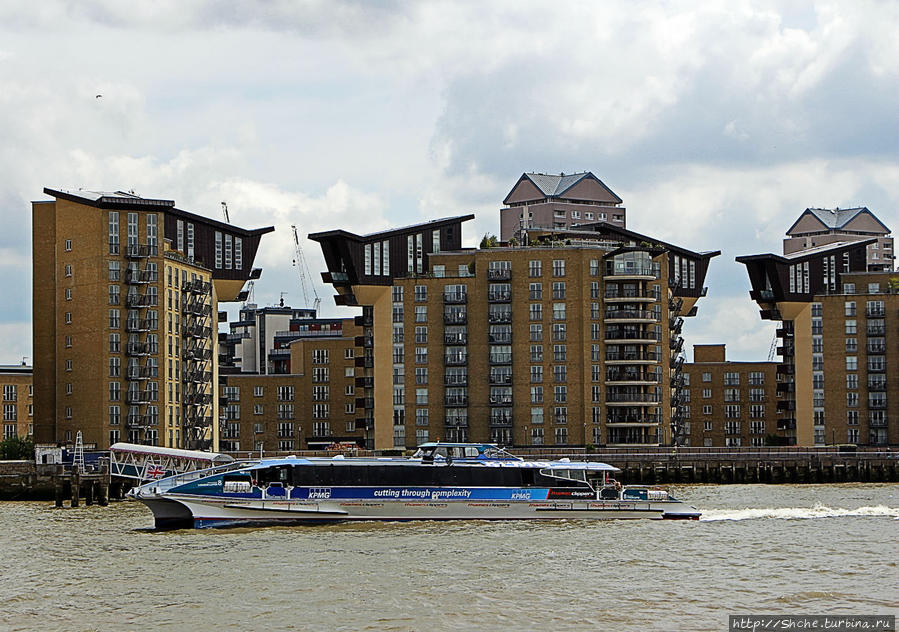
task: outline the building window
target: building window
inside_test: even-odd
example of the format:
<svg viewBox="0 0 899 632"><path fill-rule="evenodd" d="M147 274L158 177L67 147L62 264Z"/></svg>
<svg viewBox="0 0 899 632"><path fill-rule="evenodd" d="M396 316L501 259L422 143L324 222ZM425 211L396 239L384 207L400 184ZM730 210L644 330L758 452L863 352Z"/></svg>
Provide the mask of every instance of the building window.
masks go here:
<svg viewBox="0 0 899 632"><path fill-rule="evenodd" d="M233 237L229 234L224 234L224 247L225 245L224 253L224 257L225 269L232 269L233 261Z"/></svg>
<svg viewBox="0 0 899 632"><path fill-rule="evenodd" d="M65 312L64 317L65 324L71 324L72 322L72 313L70 312Z"/></svg>
<svg viewBox="0 0 899 632"><path fill-rule="evenodd" d="M542 276L542 261L538 260L530 260L528 269L529 271L529 277L535 278Z"/></svg>
<svg viewBox="0 0 899 632"><path fill-rule="evenodd" d="M66 239L64 244L64 248L66 252L68 252L72 250L72 240L70 239Z"/></svg>
<svg viewBox="0 0 899 632"><path fill-rule="evenodd" d="M294 386L278 386L278 401L294 401Z"/></svg>
<svg viewBox="0 0 899 632"><path fill-rule="evenodd" d="M553 260L552 267L552 273L554 277L558 277L565 276L566 263L565 260Z"/></svg>
<svg viewBox="0 0 899 632"><path fill-rule="evenodd" d="M530 303L529 306L529 320L542 320L542 303Z"/></svg>
<svg viewBox="0 0 899 632"><path fill-rule="evenodd" d="M215 231L215 269L222 269L223 259L223 234L219 231Z"/></svg>

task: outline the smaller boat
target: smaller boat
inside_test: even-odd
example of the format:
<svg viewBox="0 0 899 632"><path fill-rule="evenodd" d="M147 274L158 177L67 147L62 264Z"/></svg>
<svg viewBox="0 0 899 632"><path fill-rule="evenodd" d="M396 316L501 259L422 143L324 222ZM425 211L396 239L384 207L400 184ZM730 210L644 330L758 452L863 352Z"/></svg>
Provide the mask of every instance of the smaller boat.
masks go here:
<svg viewBox="0 0 899 632"><path fill-rule="evenodd" d="M129 496L146 504L153 512L157 528L205 527L327 522L353 520L570 519L699 519L700 512L659 488L636 485L622 486L609 475L620 470L605 463L568 460L524 460L492 444L434 442L423 444L413 457L285 457L236 462L167 477L134 488Z"/></svg>

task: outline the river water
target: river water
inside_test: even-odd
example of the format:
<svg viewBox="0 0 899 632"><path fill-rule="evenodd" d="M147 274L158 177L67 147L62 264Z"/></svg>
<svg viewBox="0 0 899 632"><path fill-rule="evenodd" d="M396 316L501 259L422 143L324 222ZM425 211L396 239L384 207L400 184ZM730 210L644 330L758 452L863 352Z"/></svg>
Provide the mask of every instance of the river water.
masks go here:
<svg viewBox="0 0 899 632"><path fill-rule="evenodd" d="M672 492L705 512L702 521L607 521L359 523L326 526L154 532L151 512L135 501L106 506L54 509L50 503L0 503L0 629L5 630L205 630L536 630L726 630L727 614L899 614L899 484L845 484L841 485L704 485L671 487Z"/></svg>

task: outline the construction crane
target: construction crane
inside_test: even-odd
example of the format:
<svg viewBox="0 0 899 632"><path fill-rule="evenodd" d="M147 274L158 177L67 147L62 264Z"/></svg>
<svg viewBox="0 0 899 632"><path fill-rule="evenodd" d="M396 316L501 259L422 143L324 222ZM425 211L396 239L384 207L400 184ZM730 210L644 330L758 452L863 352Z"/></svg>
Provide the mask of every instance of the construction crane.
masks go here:
<svg viewBox="0 0 899 632"><path fill-rule="evenodd" d="M230 221L228 208L227 203L226 201L222 201L221 203L224 219L226 223L230 224Z"/></svg>
<svg viewBox="0 0 899 632"><path fill-rule="evenodd" d="M775 333L770 346L768 357L768 362L774 361L776 353L778 340L776 333Z"/></svg>
<svg viewBox="0 0 899 632"><path fill-rule="evenodd" d="M295 256L293 264L297 269L304 300L305 307L309 308L309 303L307 285L307 280L314 296L313 307L317 316L321 302L314 285L311 281L311 275L300 242L298 235L297 226L291 225L294 240Z"/></svg>

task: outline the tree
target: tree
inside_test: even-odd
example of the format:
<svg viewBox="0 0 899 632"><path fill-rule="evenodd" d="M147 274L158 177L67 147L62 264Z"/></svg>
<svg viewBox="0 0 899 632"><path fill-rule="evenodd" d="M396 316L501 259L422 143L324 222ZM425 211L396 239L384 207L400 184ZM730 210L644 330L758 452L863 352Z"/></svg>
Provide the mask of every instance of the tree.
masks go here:
<svg viewBox="0 0 899 632"><path fill-rule="evenodd" d="M31 437L21 438L16 436L10 437L0 442L0 460L30 460L34 459L34 445Z"/></svg>
<svg viewBox="0 0 899 632"><path fill-rule="evenodd" d="M480 248L483 249L494 248L498 246L498 241L496 236L486 232L480 243Z"/></svg>

